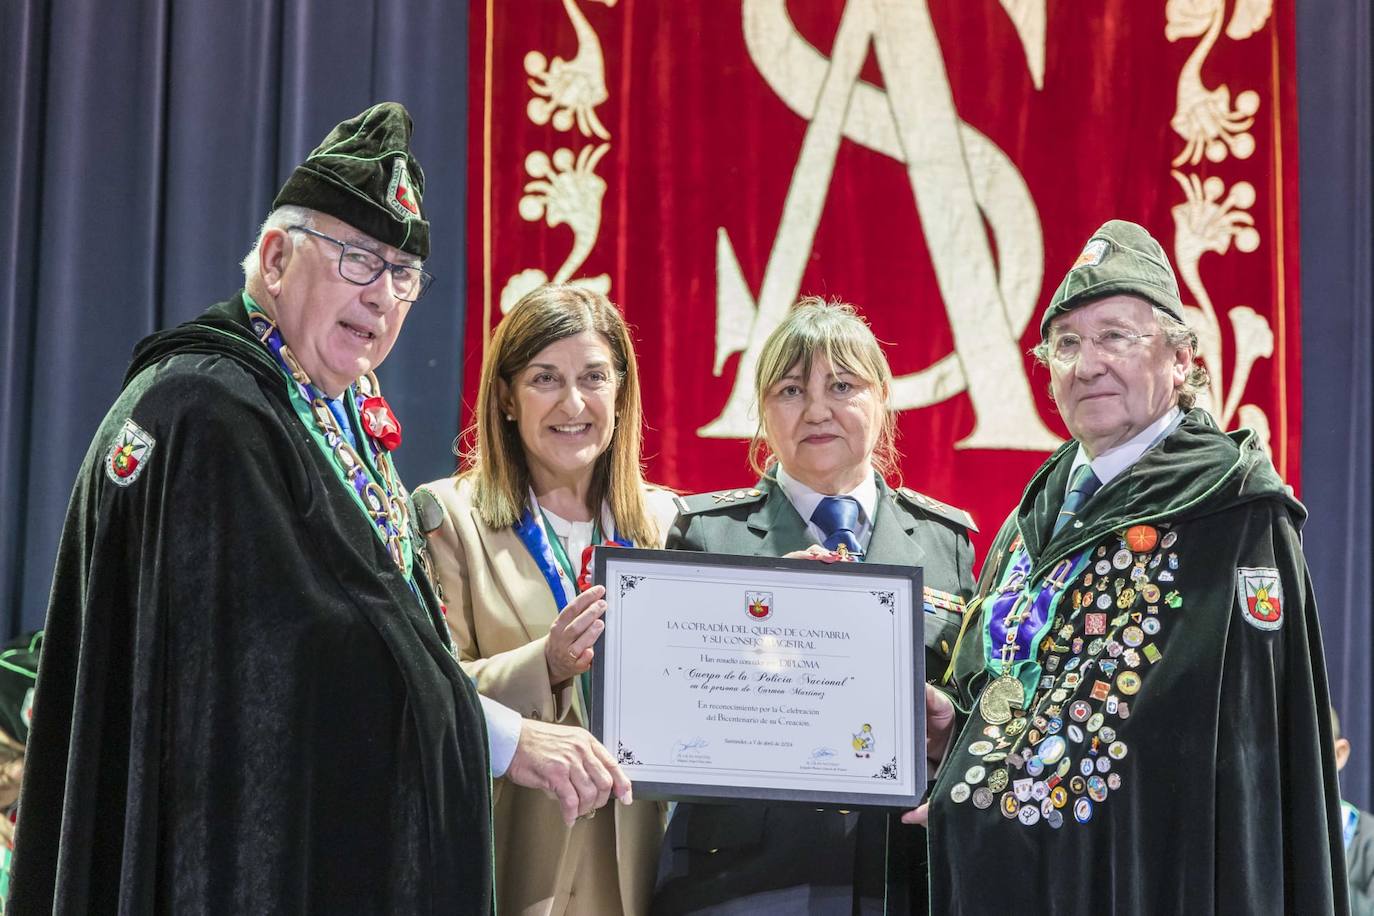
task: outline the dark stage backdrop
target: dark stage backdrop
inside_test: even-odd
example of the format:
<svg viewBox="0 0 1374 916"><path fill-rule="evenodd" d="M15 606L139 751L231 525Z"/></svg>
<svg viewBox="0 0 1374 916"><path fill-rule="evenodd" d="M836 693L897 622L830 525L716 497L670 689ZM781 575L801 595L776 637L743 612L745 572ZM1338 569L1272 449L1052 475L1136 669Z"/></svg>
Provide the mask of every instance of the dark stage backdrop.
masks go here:
<svg viewBox="0 0 1374 916"><path fill-rule="evenodd" d="M399 461L404 477L414 484L450 471L449 444L458 427L464 292L469 9L466 3L250 0L226 5L157 0L113 4L84 0L10 0L0 5L0 120L9 132L0 153L0 467L0 596L0 636L41 622L58 533L75 470L120 380L132 343L153 329L183 321L239 287L237 266L285 173L335 122L380 99L403 100L415 115L436 245L430 264L440 281L418 308L380 377L407 430ZM1301 428L1285 429L1301 447L1288 457L1313 516L1305 535L1325 625L1330 673L1357 756L1345 779L1348 798L1367 803L1374 760L1371 744L1370 501L1371 396L1370 27L1367 0L1296 4L1291 0L1218 0L1191 4L1201 16L1273 7L1276 22L1296 22L1301 176L1302 375L1292 359L1285 368L1302 387ZM938 23L976 14L1000 23L1006 12L1046 7L1053 21L1064 4L1034 0L929 0ZM531 35L562 35L574 13L603 18L614 1L547 0L528 9ZM514 62L550 75L555 55L571 62L580 43L540 42L546 57ZM515 165L553 173L595 171L599 163L561 160L553 143L547 160ZM1092 226L1086 213L1070 233L1050 215L1045 224L1062 256ZM558 272L564 253L539 248L512 266ZM739 16L739 2L701 3L703 27ZM741 240L776 226L776 207L752 220L738 213ZM656 69L648 59L640 76L666 83L695 79L692 69ZM1210 88L1233 78L1224 57L1204 66L1200 83ZM559 135L600 138L595 126L573 119ZM1165 0L1140 0L1159 7L1150 40L1166 25ZM640 1L620 8L653 18L655 5ZM500 282L472 306L499 305ZM1178 190L1166 167L1159 175L1160 194ZM714 312L712 290L697 290L695 301ZM800 16L808 4L794 0L786 6ZM525 218L555 220L548 209ZM503 6L486 0L473 13ZM819 21L814 41L828 44ZM704 75L722 64L707 57ZM1078 11L1086 29L1095 14Z"/></svg>
<svg viewBox="0 0 1374 916"><path fill-rule="evenodd" d="M1303 330L1303 499L1311 513L1304 544L1319 601L1333 701L1340 708L1343 729L1353 744L1352 761L1341 775L1343 794L1368 811L1374 799L1374 677L1370 666L1374 650L1374 545L1371 541L1371 463L1374 459L1374 218L1374 121L1371 104L1374 25L1368 0L1298 4Z"/></svg>
<svg viewBox="0 0 1374 916"><path fill-rule="evenodd" d="M429 479L450 471L460 372L466 112L466 5L445 0L247 0L225 3L166 0L109 3L102 0L6 0L0 4L0 120L7 136L0 148L0 367L2 374L0 580L5 633L41 622L60 528L73 479L93 431L117 392L134 342L154 330L187 320L241 287L239 265L285 176L336 123L379 100L406 103L416 122L414 148L426 172L426 201L434 241L430 264L437 282L414 310L381 378L386 395L405 425L400 467L407 480Z"/></svg>

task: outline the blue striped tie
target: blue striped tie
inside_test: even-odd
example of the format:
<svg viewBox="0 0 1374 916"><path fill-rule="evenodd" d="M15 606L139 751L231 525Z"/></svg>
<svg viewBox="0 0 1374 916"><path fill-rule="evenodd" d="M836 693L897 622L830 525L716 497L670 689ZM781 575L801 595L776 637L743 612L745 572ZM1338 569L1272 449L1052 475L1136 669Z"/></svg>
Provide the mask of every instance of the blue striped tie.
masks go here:
<svg viewBox="0 0 1374 916"><path fill-rule="evenodd" d="M1082 464L1075 470L1067 493L1053 529L1053 534L1057 534L1082 508L1102 485L1089 464Z"/></svg>

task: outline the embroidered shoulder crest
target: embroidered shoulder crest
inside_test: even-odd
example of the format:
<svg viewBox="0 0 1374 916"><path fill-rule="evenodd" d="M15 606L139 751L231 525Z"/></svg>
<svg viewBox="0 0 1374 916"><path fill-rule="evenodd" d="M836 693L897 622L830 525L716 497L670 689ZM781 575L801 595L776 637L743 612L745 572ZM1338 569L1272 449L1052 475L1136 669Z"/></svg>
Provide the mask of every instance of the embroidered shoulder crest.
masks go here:
<svg viewBox="0 0 1374 916"><path fill-rule="evenodd" d="M1246 622L1262 630L1278 630L1282 624L1285 598L1278 570L1274 568L1253 568L1239 567L1237 571L1236 595L1240 613Z"/></svg>
<svg viewBox="0 0 1374 916"><path fill-rule="evenodd" d="M897 496L909 505L928 513L933 514L953 522L975 533L979 530L970 514L964 510L952 506L913 490L908 487L903 486L894 491Z"/></svg>
<svg viewBox="0 0 1374 916"><path fill-rule="evenodd" d="M104 460L104 468L107 478L117 486L128 487L140 476L151 459L156 441L132 419L128 418L122 426Z"/></svg>
<svg viewBox="0 0 1374 916"><path fill-rule="evenodd" d="M765 492L755 487L730 489L684 496L675 494L674 501L680 516L687 516L705 511L755 502L765 496Z"/></svg>

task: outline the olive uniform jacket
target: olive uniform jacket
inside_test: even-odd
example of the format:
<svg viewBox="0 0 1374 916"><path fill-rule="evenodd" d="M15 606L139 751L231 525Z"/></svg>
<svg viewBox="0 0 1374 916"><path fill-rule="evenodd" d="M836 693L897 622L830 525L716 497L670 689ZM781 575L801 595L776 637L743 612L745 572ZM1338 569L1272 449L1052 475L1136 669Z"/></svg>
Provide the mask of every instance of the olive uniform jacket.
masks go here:
<svg viewBox="0 0 1374 916"><path fill-rule="evenodd" d="M684 803L676 807L665 840L653 908L655 914L690 913L713 906L712 913L867 913L887 900L887 912L907 913L914 879L917 911L924 911L924 833L882 813L862 814L756 803L719 805ZM924 567L927 679L942 677L962 621L961 604L973 593L972 551L967 532L974 525L968 514L906 488L892 489L878 478L878 500L864 561ZM678 498L679 514L667 540L667 548L756 556L778 556L813 545L807 526L777 482L765 476L754 488Z"/></svg>
<svg viewBox="0 0 1374 916"><path fill-rule="evenodd" d="M538 565L513 528L492 529L482 521L472 503L472 482L448 477L416 490L417 513L427 536L436 575L443 589L448 621L463 669L474 679L481 693L514 709L528 718L585 727L589 719L573 680L555 691L550 683L544 653L547 633L559 610ZM536 790L497 780L493 788L496 896L501 914L609 914L623 911L628 916L647 912L664 820L664 805L644 800L627 807L614 803L597 817L578 821L570 831L564 824L558 803ZM671 492L650 487L646 492L648 508L660 531L666 531L674 511Z"/></svg>

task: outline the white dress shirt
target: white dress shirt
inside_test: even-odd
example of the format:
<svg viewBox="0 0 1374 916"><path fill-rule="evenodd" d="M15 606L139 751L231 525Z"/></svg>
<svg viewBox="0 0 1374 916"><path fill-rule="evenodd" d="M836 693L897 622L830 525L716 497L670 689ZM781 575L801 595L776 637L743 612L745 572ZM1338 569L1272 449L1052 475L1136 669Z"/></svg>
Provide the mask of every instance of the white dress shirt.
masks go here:
<svg viewBox="0 0 1374 916"><path fill-rule="evenodd" d="M544 528L546 538L557 538L574 570L574 575L580 575L583 555L587 547L591 546L595 527L592 521L569 521L540 506L532 490L530 496L531 509L537 524ZM579 590L576 583L569 580L566 572L561 565L555 562L559 576L569 601L578 594ZM601 525L602 543L614 534L615 529L608 506L603 506Z"/></svg>
<svg viewBox="0 0 1374 916"><path fill-rule="evenodd" d="M1083 464L1090 464L1094 474L1104 487L1131 466L1150 448L1162 439L1181 415L1181 409L1174 407L1125 443L1107 450L1090 460L1080 442L1069 476L1071 482L1075 470Z"/></svg>
<svg viewBox="0 0 1374 916"><path fill-rule="evenodd" d="M872 534L873 520L877 508L878 496L875 475L868 473L858 487L848 493L828 494L819 493L789 475L780 464L776 468L776 479L782 490L806 524L808 532L818 545L823 543L826 537L825 533L809 519L825 496L848 496L854 498L860 506L860 516L854 531L855 539L866 552Z"/></svg>
<svg viewBox="0 0 1374 916"><path fill-rule="evenodd" d="M490 766L492 778L498 778L504 776L512 761L517 747L522 727L522 718L519 713L488 697L479 695L486 723L489 745Z"/></svg>

